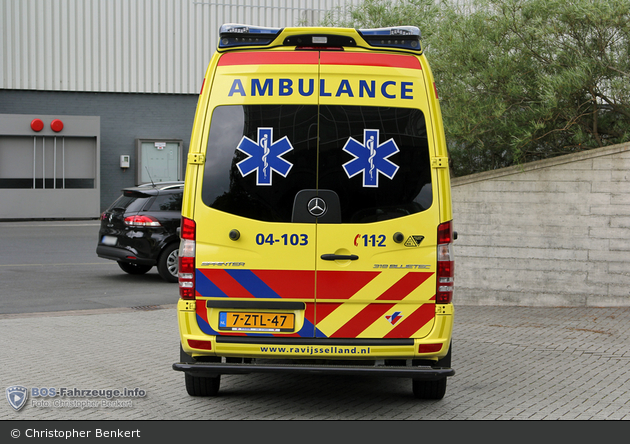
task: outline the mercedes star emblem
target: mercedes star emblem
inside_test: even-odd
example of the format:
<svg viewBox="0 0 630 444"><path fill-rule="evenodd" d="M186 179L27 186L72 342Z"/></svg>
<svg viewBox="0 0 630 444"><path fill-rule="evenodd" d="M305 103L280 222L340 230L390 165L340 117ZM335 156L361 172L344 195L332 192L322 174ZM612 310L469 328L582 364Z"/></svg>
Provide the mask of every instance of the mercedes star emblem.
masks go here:
<svg viewBox="0 0 630 444"><path fill-rule="evenodd" d="M325 201L319 197L314 197L309 201L307 206L309 213L315 217L320 217L325 214L327 209Z"/></svg>

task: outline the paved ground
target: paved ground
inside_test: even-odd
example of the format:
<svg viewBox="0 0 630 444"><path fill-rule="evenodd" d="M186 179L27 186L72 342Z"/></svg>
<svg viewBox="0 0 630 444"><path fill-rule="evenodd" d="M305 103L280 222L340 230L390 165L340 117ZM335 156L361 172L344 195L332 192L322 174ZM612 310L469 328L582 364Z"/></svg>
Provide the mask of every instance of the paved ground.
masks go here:
<svg viewBox="0 0 630 444"><path fill-rule="evenodd" d="M145 275L133 276L122 271L114 261L97 257L96 252L100 222L93 220L73 221L46 221L0 222L0 314L78 310L172 304L177 302L179 296L177 284L168 284L161 279L155 267Z"/></svg>
<svg viewBox="0 0 630 444"><path fill-rule="evenodd" d="M97 402L98 407L46 406L44 402L69 401L73 398L30 398L26 406L16 413L6 400L0 402L0 420L54 419L91 420L270 419L310 420L465 420L517 420L556 419L577 420L630 419L630 308L549 308L457 306L452 363L458 374L449 379L446 397L440 401L419 401L412 397L410 381L369 377L290 376L267 375L223 376L220 395L215 398L192 398L185 393L183 374L171 370L171 364L178 359L178 341L175 309L171 305L152 310L117 309L40 315L0 315L0 380L4 388L18 384L28 388L129 389L138 388L147 392L143 398L117 398L122 404L102 405L103 398L79 398L73 400Z"/></svg>

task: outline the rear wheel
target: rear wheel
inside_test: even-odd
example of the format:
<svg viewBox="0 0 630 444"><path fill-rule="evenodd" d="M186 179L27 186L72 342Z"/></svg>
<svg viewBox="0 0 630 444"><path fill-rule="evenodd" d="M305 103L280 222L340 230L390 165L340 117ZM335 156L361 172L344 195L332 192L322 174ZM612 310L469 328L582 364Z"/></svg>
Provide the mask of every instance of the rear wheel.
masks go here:
<svg viewBox="0 0 630 444"><path fill-rule="evenodd" d="M439 400L443 398L446 392L447 378L445 377L438 380L412 380L412 385L414 396L419 399L434 400Z"/></svg>
<svg viewBox="0 0 630 444"><path fill-rule="evenodd" d="M126 262L118 261L117 263L122 270L129 274L136 275L146 274L152 267L151 265L147 265L137 264Z"/></svg>
<svg viewBox="0 0 630 444"><path fill-rule="evenodd" d="M215 396L218 394L220 386L220 375L213 377L198 377L185 373L185 380L187 393L191 396Z"/></svg>
<svg viewBox="0 0 630 444"><path fill-rule="evenodd" d="M213 377L198 377L185 373L185 382L187 393L191 396L217 396L220 386L220 375ZM193 357L184 352L180 342L180 362L187 363L193 363L198 362ZM204 357L203 360L207 362L221 362L221 357Z"/></svg>
<svg viewBox="0 0 630 444"><path fill-rule="evenodd" d="M161 277L168 282L174 283L178 281L178 256L179 246L176 242L167 246L162 252L158 260L158 271Z"/></svg>
<svg viewBox="0 0 630 444"><path fill-rule="evenodd" d="M416 398L420 399L439 400L443 398L446 392L447 378L445 377L438 380L413 380L412 383L413 392ZM435 368L451 368L452 345L452 341L451 341L447 355L446 355L431 366Z"/></svg>

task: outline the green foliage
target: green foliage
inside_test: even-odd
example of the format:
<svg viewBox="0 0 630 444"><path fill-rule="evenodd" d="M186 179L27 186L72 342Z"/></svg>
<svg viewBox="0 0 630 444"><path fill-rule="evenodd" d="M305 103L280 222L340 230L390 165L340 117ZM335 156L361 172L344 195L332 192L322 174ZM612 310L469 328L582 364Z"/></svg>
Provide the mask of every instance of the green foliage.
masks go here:
<svg viewBox="0 0 630 444"><path fill-rule="evenodd" d="M394 26L417 26L421 29L423 37L427 37L430 42L434 27L435 19L440 15L440 7L432 0L364 0L361 4L355 7L351 6L336 8L328 12L321 24L323 26L336 26L356 28L374 28Z"/></svg>
<svg viewBox="0 0 630 444"><path fill-rule="evenodd" d="M329 24L357 27L416 25L422 30L424 43L439 89L447 138L456 176L508 166L630 140L630 2L622 0L473 0L462 8L447 0L436 6L433 1L409 0L396 1L367 0L340 21L329 16Z"/></svg>

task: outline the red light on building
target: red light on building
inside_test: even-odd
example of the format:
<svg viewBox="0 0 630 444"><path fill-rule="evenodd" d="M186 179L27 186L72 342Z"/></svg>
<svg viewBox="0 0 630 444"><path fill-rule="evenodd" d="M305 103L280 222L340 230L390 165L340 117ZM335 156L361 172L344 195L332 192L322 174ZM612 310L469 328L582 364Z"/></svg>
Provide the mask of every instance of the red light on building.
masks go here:
<svg viewBox="0 0 630 444"><path fill-rule="evenodd" d="M52 130L55 132L59 132L63 129L64 125L62 121L58 119L54 119L51 123L50 125Z"/></svg>
<svg viewBox="0 0 630 444"><path fill-rule="evenodd" d="M44 124L42 120L40 119L33 119L30 125L32 130L36 132L38 132L42 130L44 126Z"/></svg>

